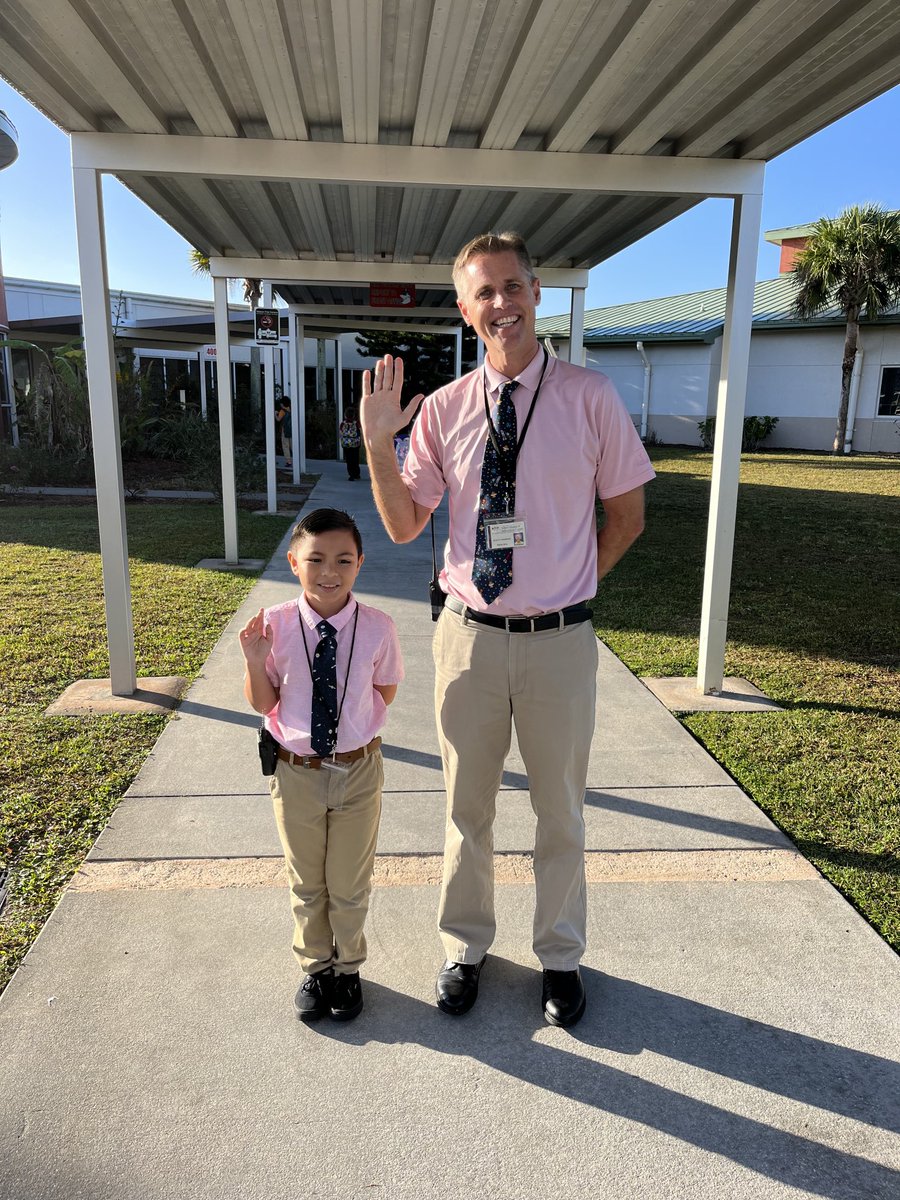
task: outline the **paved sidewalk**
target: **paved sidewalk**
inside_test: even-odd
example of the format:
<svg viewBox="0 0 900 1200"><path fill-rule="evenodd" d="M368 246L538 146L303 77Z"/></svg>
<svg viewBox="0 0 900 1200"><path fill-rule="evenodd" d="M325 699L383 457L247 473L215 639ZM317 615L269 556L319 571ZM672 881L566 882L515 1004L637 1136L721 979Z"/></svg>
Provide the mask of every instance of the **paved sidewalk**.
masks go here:
<svg viewBox="0 0 900 1200"><path fill-rule="evenodd" d="M441 956L435 928L444 798L431 701L430 541L392 547L380 527L366 482L350 485L338 464L319 464L324 472L309 504L348 507L358 518L367 551L358 594L393 613L409 670L385 730L386 790L364 983L367 1008L356 1022L303 1027L290 1005L299 979L290 951L291 919L267 790L255 763L255 718L243 700L237 630L254 610L296 593L281 547L223 638L0 1002L0 1199L5 1200L346 1200L575 1198L733 1200L811 1196L845 1200L895 1200L900 1193L899 960L838 894L818 876L663 706L609 652L601 652L598 720L586 805L589 888L588 1013L573 1031L550 1028L541 1020L539 969L529 950L533 892L527 868L534 830L522 763L515 748L507 763L496 823L498 934L472 1014L452 1020L434 1008L432 987Z"/></svg>

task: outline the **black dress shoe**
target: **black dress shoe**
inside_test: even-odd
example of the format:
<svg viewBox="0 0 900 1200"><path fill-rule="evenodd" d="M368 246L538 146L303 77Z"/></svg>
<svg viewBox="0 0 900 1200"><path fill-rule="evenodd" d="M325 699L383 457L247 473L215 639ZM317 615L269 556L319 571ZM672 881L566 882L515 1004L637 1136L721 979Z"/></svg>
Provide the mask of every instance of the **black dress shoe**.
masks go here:
<svg viewBox="0 0 900 1200"><path fill-rule="evenodd" d="M569 971L560 971L545 969L543 973L542 1001L545 1018L552 1025L563 1027L573 1026L580 1020L585 1010L586 1002L585 992L579 970Z"/></svg>
<svg viewBox="0 0 900 1200"><path fill-rule="evenodd" d="M329 1012L332 1020L343 1021L351 1020L360 1014L363 1007L363 1000L359 972L347 974L335 974L330 996L330 1005Z"/></svg>
<svg viewBox="0 0 900 1200"><path fill-rule="evenodd" d="M479 977L486 955L476 964L466 964L449 961L445 962L438 975L436 983L436 995L438 1007L444 1012L451 1015L461 1015L469 1011L477 1000Z"/></svg>
<svg viewBox="0 0 900 1200"><path fill-rule="evenodd" d="M331 969L326 969L314 974L308 974L304 979L294 998L294 1012L300 1021L316 1021L329 1011L329 1000L333 977Z"/></svg>

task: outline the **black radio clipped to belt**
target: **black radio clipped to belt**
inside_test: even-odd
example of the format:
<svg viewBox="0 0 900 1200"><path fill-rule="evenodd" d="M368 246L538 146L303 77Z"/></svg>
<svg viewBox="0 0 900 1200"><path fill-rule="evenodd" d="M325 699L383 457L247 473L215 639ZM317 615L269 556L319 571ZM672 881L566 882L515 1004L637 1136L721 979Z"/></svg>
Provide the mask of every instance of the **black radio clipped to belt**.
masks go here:
<svg viewBox="0 0 900 1200"><path fill-rule="evenodd" d="M436 622L439 618L446 602L447 595L440 586L436 561L436 555L433 513L430 518L432 547L433 575L429 585L429 595L432 621Z"/></svg>
<svg viewBox="0 0 900 1200"><path fill-rule="evenodd" d="M258 749L263 777L275 775L278 754L279 744L263 723L258 729Z"/></svg>

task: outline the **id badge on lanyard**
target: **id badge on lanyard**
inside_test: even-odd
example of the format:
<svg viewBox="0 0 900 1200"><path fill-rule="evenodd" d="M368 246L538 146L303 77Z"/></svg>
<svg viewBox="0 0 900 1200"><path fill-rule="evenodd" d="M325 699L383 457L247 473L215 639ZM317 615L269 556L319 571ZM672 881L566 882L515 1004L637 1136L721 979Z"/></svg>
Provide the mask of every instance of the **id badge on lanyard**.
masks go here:
<svg viewBox="0 0 900 1200"><path fill-rule="evenodd" d="M520 549L527 545L525 514L506 515L502 514L494 515L485 515L484 522L485 535L488 549L494 550L505 549Z"/></svg>

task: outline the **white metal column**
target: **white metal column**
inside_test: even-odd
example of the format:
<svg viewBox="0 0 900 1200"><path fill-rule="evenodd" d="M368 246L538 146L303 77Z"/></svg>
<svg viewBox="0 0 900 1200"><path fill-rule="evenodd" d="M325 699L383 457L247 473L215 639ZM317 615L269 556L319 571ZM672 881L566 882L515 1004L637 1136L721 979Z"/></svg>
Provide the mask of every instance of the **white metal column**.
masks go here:
<svg viewBox="0 0 900 1200"><path fill-rule="evenodd" d="M584 351L583 347L584 333L585 295L586 289L577 287L571 288L570 319L569 362L580 366L584 366Z"/></svg>
<svg viewBox="0 0 900 1200"><path fill-rule="evenodd" d="M717 405L712 482L703 593L697 687L706 695L722 690L741 451L755 285L755 273L760 229L762 194L751 194L734 199L734 206L721 365Z"/></svg>
<svg viewBox="0 0 900 1200"><path fill-rule="evenodd" d="M343 449L340 436L340 425L343 420L343 393L342 370L342 347L339 334L335 339L334 364L335 380L334 384L337 427L337 448L339 461L344 461Z"/></svg>
<svg viewBox="0 0 900 1200"><path fill-rule="evenodd" d="M73 168L75 213L93 448L98 518L112 693L121 696L133 695L137 686L118 408L113 339L111 330L100 172L87 168Z"/></svg>
<svg viewBox="0 0 900 1200"><path fill-rule="evenodd" d="M267 505L269 513L277 513L277 499L275 409L274 346L267 345L262 348L262 359L265 376L263 402L266 457ZM262 307L272 308L272 286L270 281L262 281Z"/></svg>
<svg viewBox="0 0 900 1200"><path fill-rule="evenodd" d="M305 335L303 322L298 319L296 331L297 382L297 395L295 399L295 415L293 419L295 432L295 449L300 453L294 458L295 465L299 456L300 463L299 470L305 474L307 468L306 459L306 422L305 399L305 360L304 347ZM295 472L295 481L299 481L299 477Z"/></svg>
<svg viewBox="0 0 900 1200"><path fill-rule="evenodd" d="M301 402L300 397L297 343L297 318L293 308L288 309L288 365L290 382L289 391L291 398L292 426L291 446L292 456L292 482L298 485L300 476L298 424L301 418Z"/></svg>
<svg viewBox="0 0 900 1200"><path fill-rule="evenodd" d="M221 462L225 560L228 565L239 563L234 454L232 378L227 297L227 278L214 277L214 311L215 315L217 396Z"/></svg>
<svg viewBox="0 0 900 1200"><path fill-rule="evenodd" d="M19 439L18 422L12 362L11 350L7 347L0 351L3 355L5 376L7 383L7 400L10 416L10 425L12 445L17 448L20 443Z"/></svg>
<svg viewBox="0 0 900 1200"><path fill-rule="evenodd" d="M462 376L462 327L457 327L454 332L455 338L455 353L454 364L455 378L458 379Z"/></svg>
<svg viewBox="0 0 900 1200"><path fill-rule="evenodd" d="M200 405L201 417L205 423L208 418L208 403L206 381L205 361L203 351L198 351L199 375Z"/></svg>

